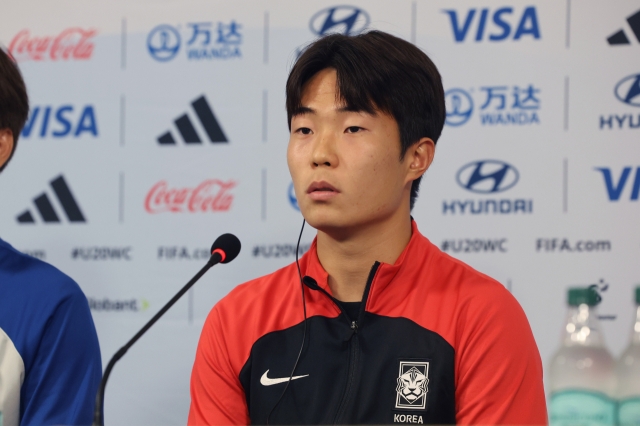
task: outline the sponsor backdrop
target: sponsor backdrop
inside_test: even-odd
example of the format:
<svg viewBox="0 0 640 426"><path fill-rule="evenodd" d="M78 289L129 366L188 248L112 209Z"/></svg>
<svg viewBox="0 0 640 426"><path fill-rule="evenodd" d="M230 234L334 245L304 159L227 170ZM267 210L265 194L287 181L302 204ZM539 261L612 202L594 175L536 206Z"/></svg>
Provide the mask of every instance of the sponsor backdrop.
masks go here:
<svg viewBox="0 0 640 426"><path fill-rule="evenodd" d="M105 415L108 422L126 424L182 424L187 420L190 372L200 331L210 308L236 285L293 262L301 220L285 159L288 134L284 104L284 87L288 71L302 48L316 37L332 32L352 34L378 28L413 42L430 55L442 73L446 92L447 120L432 168L427 173L413 214L421 231L443 250L499 280L513 293L528 314L545 366L557 347L564 320L567 286L598 284L604 298L600 308L607 345L615 356L626 346L632 318L632 288L639 283L640 228L637 224L640 192L640 1L513 1L509 0L447 1L306 1L163 1L57 2L4 0L0 41L17 60L28 85L32 109L11 165L0 176L2 237L21 250L55 265L78 281L89 300L100 339L104 362L205 263L211 242L223 232L233 232L242 240L243 250L233 264L216 266L118 363L107 387ZM315 232L308 228L301 249L307 250Z"/></svg>

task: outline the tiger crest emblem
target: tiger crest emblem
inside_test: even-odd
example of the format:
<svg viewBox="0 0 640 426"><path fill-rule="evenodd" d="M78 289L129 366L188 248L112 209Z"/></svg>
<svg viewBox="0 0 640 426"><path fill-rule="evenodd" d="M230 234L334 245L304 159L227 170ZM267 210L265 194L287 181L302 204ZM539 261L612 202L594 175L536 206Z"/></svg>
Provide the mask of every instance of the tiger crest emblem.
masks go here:
<svg viewBox="0 0 640 426"><path fill-rule="evenodd" d="M425 409L426 405L426 398L428 390L428 374L429 362L410 362L400 361L399 375L397 382L396 392L397 394L395 407L407 409Z"/></svg>

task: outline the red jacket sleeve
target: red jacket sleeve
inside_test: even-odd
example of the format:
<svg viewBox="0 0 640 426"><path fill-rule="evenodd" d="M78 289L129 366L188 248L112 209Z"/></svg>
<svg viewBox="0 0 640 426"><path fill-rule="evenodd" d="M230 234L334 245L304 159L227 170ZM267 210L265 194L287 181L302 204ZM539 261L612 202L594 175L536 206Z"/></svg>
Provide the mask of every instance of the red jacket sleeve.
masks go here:
<svg viewBox="0 0 640 426"><path fill-rule="evenodd" d="M513 296L498 283L487 291L474 295L463 309L458 319L460 332L456 356L456 386L457 424L546 425L548 421L543 384L542 367L538 350L528 322L523 310Z"/></svg>
<svg viewBox="0 0 640 426"><path fill-rule="evenodd" d="M239 380L238 374L232 368L221 321L217 307L213 308L206 321L199 342L191 378L191 403L188 420L188 425L228 425L249 424L250 420L244 390Z"/></svg>

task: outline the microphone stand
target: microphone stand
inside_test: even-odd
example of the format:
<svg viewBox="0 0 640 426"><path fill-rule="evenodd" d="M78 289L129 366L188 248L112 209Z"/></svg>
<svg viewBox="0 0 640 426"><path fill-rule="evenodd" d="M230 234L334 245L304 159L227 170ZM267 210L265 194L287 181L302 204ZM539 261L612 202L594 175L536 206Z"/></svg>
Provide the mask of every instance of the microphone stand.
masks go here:
<svg viewBox="0 0 640 426"><path fill-rule="evenodd" d="M104 426L103 413L104 395L107 381L114 366L126 353L133 344L159 319L214 265L218 263L222 260L222 256L218 253L213 253L205 266L168 302L140 329L137 334L132 337L126 344L115 353L107 365L100 384L96 397L94 412L93 426Z"/></svg>

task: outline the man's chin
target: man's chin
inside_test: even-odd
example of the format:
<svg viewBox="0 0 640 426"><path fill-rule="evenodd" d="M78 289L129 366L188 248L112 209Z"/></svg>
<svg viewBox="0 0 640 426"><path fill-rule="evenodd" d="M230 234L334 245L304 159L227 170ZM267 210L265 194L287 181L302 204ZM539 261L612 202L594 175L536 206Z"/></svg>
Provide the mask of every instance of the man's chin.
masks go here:
<svg viewBox="0 0 640 426"><path fill-rule="evenodd" d="M369 229L374 229L383 223L393 219L393 212L389 210L383 210L376 213L378 214L369 213L355 209L347 209L345 210L333 208L329 206L303 206L302 213L308 225L339 240L351 237Z"/></svg>
<svg viewBox="0 0 640 426"><path fill-rule="evenodd" d="M325 212L321 213L316 211L308 214L304 214L305 219L309 225L319 231L332 236L337 239L341 239L350 234L356 229L360 228L361 223L346 213L342 214L332 211L330 215Z"/></svg>
<svg viewBox="0 0 640 426"><path fill-rule="evenodd" d="M341 229L350 226L349 222L343 217L341 215L334 212L320 212L316 211L306 212L303 211L303 215L307 223L312 227L319 231L328 232L332 230Z"/></svg>

